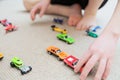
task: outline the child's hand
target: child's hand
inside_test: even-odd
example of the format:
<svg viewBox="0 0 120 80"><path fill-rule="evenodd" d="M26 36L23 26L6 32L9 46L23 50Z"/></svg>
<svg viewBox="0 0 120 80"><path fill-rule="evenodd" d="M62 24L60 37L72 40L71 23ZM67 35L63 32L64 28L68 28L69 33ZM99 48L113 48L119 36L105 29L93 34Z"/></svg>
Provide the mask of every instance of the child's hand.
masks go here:
<svg viewBox="0 0 120 80"><path fill-rule="evenodd" d="M50 3L50 0L42 0L42 1L38 3L38 4L34 6L30 13L31 15L31 19L34 20L37 13L39 13L39 15L41 18L44 14Z"/></svg>
<svg viewBox="0 0 120 80"><path fill-rule="evenodd" d="M96 25L96 16L92 15L91 15L87 14L89 15L84 15L83 17L77 25L76 29L77 28L79 30L86 30L90 28L91 27Z"/></svg>
<svg viewBox="0 0 120 80"><path fill-rule="evenodd" d="M84 64L86 63L85 67L84 67L82 72L80 76L80 80L86 80L87 75L88 75L91 70L95 65L98 61L99 63L99 64L97 72L94 78L94 80L99 80L103 79L105 80L109 74L111 65L112 63L113 56L115 52L115 50L117 43L117 38L114 36L109 34L106 34L102 35L98 38L96 40L89 48L88 51L84 54L85 55L81 57L77 65L76 64L76 68L74 70L75 72L79 72L80 69L83 65Z"/></svg>

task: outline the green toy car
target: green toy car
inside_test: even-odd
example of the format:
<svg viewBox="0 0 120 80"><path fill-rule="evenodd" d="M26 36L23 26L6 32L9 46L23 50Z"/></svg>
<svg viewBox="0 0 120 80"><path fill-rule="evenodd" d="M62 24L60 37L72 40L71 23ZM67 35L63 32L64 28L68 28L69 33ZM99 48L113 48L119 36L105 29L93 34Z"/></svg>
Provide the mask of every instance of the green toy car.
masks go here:
<svg viewBox="0 0 120 80"><path fill-rule="evenodd" d="M94 38L96 38L100 35L102 28L101 30L101 26L94 26L90 28L86 31L88 36L90 36Z"/></svg>
<svg viewBox="0 0 120 80"><path fill-rule="evenodd" d="M12 59L10 63L11 67L14 67L20 70L22 75L23 75L31 71L32 69L32 67L30 66L26 66L24 65L22 60L20 58L16 57L12 58Z"/></svg>
<svg viewBox="0 0 120 80"><path fill-rule="evenodd" d="M58 39L63 41L69 44L71 44L75 42L75 40L71 37L66 34L63 34L61 33L57 35L57 37Z"/></svg>
<svg viewBox="0 0 120 80"><path fill-rule="evenodd" d="M88 30L86 31L88 36L90 36L94 38L97 38L98 36L99 35L94 32Z"/></svg>

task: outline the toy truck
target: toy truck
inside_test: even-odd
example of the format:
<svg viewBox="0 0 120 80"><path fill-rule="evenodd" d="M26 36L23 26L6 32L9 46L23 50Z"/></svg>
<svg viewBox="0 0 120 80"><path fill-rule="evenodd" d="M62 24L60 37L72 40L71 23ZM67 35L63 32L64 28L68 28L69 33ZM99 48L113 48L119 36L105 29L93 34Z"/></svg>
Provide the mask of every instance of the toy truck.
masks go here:
<svg viewBox="0 0 120 80"><path fill-rule="evenodd" d="M73 69L75 68L77 63L78 63L79 59L71 55L67 57L63 60L65 65L67 65ZM80 72L82 72L82 68L81 67Z"/></svg>
<svg viewBox="0 0 120 80"><path fill-rule="evenodd" d="M74 38L71 37L66 34L65 34L59 33L61 34L57 34L57 37L58 39L63 41L69 44L71 44L75 42Z"/></svg>
<svg viewBox="0 0 120 80"><path fill-rule="evenodd" d="M32 69L32 67L31 66L27 66L23 64L23 62L20 58L16 57L12 58L12 59L10 63L11 67L14 67L21 71L22 76L23 75L31 71Z"/></svg>
<svg viewBox="0 0 120 80"><path fill-rule="evenodd" d="M49 46L47 49L48 54L51 54L49 55L53 54L58 57L58 60L62 60L68 56L68 54L62 51L58 48L54 46Z"/></svg>

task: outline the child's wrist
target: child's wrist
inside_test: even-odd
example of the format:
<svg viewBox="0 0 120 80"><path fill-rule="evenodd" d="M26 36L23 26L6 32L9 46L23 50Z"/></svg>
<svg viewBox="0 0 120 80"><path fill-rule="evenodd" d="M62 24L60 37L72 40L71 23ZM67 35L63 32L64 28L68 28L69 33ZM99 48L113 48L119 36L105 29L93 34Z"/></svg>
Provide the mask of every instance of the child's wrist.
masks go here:
<svg viewBox="0 0 120 80"><path fill-rule="evenodd" d="M96 16L97 12L93 12L86 10L85 9L84 15L87 15Z"/></svg>
<svg viewBox="0 0 120 80"><path fill-rule="evenodd" d="M108 30L106 31L102 31L104 32L100 35L104 35L113 37L115 40L116 41L118 41L120 36L119 34L112 30Z"/></svg>

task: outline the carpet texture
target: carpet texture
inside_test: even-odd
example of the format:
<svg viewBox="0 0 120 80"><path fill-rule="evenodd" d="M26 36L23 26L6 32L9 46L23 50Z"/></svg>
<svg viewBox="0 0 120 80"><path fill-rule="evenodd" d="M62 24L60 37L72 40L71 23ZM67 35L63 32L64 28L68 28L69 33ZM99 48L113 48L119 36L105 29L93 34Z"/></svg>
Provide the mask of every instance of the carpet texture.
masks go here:
<svg viewBox="0 0 120 80"><path fill-rule="evenodd" d="M0 27L0 53L1 51L4 55L4 59L0 62L0 80L79 80L79 74L75 74L72 69L67 66L63 64L63 62L58 61L56 57L51 55L46 54L46 48L49 46L53 45L59 48L65 52L69 54L73 55L79 58L88 48L89 46L95 39L92 38L86 35L87 34L83 31L78 31L73 27L69 27L67 24L67 19L64 17L52 15L46 15L41 18L40 19L38 15L35 21L36 22L31 22L29 13L25 11L22 0L0 0L0 20L5 18L9 20L11 22L18 27L18 30L7 34L5 34L4 28L1 24ZM52 19L56 17L59 17L64 19L64 23L63 25L55 24L58 26L62 28L64 28L68 30L68 34L73 37L76 41L74 44L70 45L60 41L56 38L57 32L53 32L50 27L53 23ZM98 25L103 26L103 27L106 25L110 18L114 9L117 0L109 0L105 7L98 11L97 19ZM33 68L31 72L27 74L23 75L21 75L20 71L14 68L10 68L10 62L11 58L16 57L14 56L20 57L23 61L25 65L29 65ZM120 57L120 45L118 45L113 63L111 70L111 74L109 75L108 80L119 80L120 78L120 61L119 63ZM92 80L92 76L88 76L87 80Z"/></svg>

